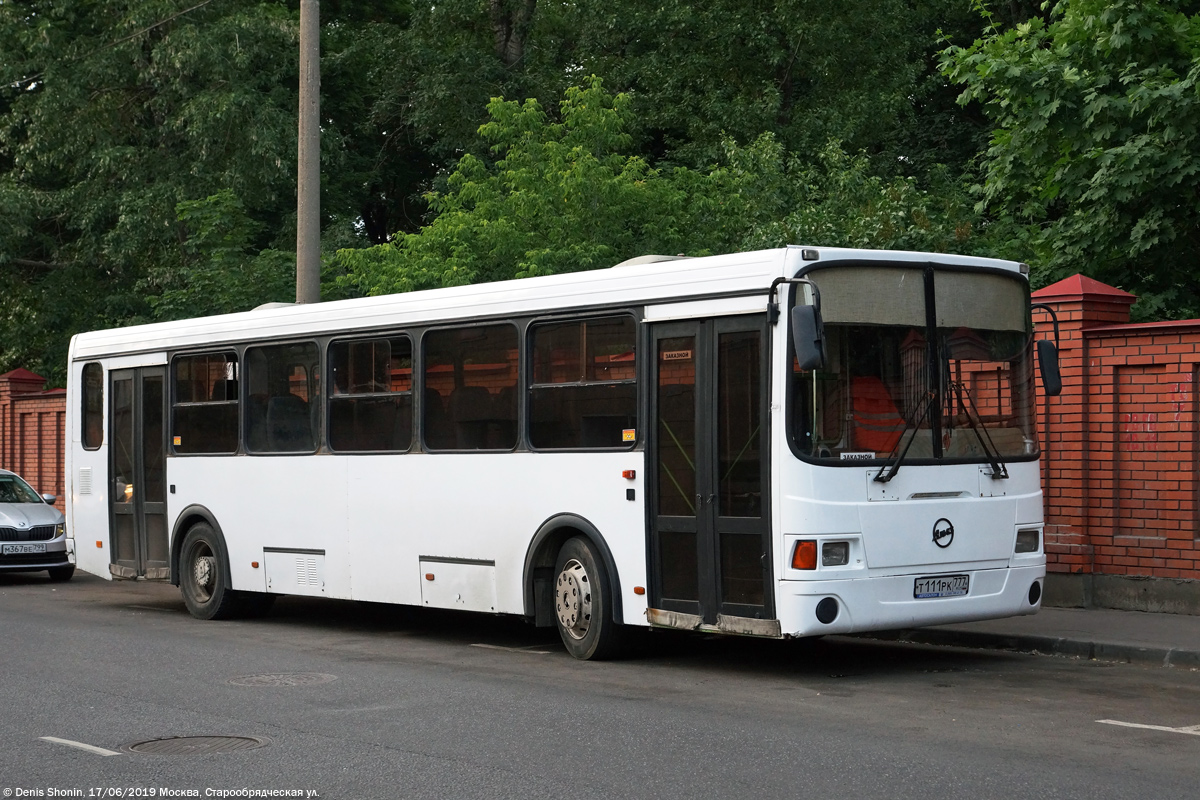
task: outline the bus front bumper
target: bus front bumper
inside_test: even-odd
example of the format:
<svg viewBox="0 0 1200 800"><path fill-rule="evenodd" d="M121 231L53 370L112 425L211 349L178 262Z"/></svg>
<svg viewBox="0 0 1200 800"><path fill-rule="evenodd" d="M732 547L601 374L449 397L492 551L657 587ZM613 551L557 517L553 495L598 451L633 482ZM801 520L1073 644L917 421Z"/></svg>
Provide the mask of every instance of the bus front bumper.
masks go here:
<svg viewBox="0 0 1200 800"><path fill-rule="evenodd" d="M784 635L798 637L829 634L840 634L927 626L1035 614L1040 608L1045 565L996 568L945 573L946 578L967 575L967 593L959 596L917 597L918 592L929 587L916 585L918 580L927 580L928 575L905 575L820 581L781 580L779 584L777 617Z"/></svg>

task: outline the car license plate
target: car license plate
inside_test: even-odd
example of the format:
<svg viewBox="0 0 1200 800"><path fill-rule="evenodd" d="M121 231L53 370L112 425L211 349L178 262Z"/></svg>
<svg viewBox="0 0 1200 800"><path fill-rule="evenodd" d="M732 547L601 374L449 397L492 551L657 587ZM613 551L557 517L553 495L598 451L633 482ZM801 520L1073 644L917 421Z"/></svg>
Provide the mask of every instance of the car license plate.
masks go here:
<svg viewBox="0 0 1200 800"><path fill-rule="evenodd" d="M914 599L924 599L963 596L968 594L969 582L969 575L950 575L918 578L914 581Z"/></svg>
<svg viewBox="0 0 1200 800"><path fill-rule="evenodd" d="M43 542L36 544L6 544L2 545L2 554L6 555L46 553L46 546Z"/></svg>

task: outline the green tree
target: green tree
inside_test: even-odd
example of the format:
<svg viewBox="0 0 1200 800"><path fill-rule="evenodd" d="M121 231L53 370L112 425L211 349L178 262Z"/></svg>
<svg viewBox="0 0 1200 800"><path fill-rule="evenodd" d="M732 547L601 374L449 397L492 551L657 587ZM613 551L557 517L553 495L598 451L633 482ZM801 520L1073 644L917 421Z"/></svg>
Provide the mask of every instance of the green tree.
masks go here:
<svg viewBox="0 0 1200 800"><path fill-rule="evenodd" d="M339 255L348 274L343 282L367 294L378 294L607 266L645 250L674 251L684 239L675 219L686 198L667 176L651 168L641 157L629 153L629 95L611 96L594 79L587 87L569 89L561 106L561 121L552 121L536 99L519 103L496 98L488 106L490 121L478 130L498 158L493 165L471 154L464 155L448 178L445 192L431 192L426 200L437 216L418 233L398 233L393 243L364 250L343 250Z"/></svg>
<svg viewBox="0 0 1200 800"><path fill-rule="evenodd" d="M497 98L488 105L490 120L478 130L496 157L493 164L468 153L446 180L447 189L427 196L436 218L417 233L398 233L392 244L340 252L343 285L361 293L378 294L606 267L632 256L653 253L705 254L795 243L826 245L991 252L964 189L945 180L939 191L920 191L912 179L873 177L866 156L849 157L836 142L827 146L820 161L812 165L788 153L772 133L764 134L744 148L725 138L720 165L697 170L684 167L658 168L629 150L634 117L629 94L609 94L595 77L586 86L568 89L555 120L533 99L522 104Z"/></svg>
<svg viewBox="0 0 1200 800"><path fill-rule="evenodd" d="M6 290L0 300L0 368L23 365L59 379L71 332L159 318L251 307L279 295L275 281L236 281L215 294L201 290L207 278L255 274L269 262L277 270L294 243L298 25L296 2L181 3L176 0L100 0L81 4L33 0L23 3L0 3L0 283ZM399 221L402 208L391 196L414 192L410 166L365 119L379 87L367 65L384 63L407 16L407 3L325 3L325 88L322 201L327 239L343 245L369 237L372 227L383 238ZM227 249L212 269L200 270L206 245L189 240L201 228L177 217L177 209L215 197L226 198L208 208L233 214L226 220L208 218L202 230L242 237L236 270Z"/></svg>
<svg viewBox="0 0 1200 800"><path fill-rule="evenodd" d="M960 100L980 103L994 129L985 157L981 204L991 216L1010 218L1031 225L1036 279L1045 283L1079 271L1142 296L1134 311L1142 318L1200 316L1200 287L1194 276L1200 245L1200 4L1181 0L1062 0L1048 7L1048 22L1038 17L1010 28L994 22L985 36L970 47L951 47L944 53L943 67L948 76L964 86Z"/></svg>

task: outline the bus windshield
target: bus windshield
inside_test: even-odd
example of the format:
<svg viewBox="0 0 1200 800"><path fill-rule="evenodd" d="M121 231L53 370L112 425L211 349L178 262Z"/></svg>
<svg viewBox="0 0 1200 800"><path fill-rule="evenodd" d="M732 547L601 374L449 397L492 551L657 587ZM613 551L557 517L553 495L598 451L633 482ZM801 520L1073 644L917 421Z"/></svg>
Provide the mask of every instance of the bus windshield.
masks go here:
<svg viewBox="0 0 1200 800"><path fill-rule="evenodd" d="M826 366L811 372L799 370L793 361L790 428L795 446L804 457L838 461L878 461L905 453L905 463L943 461L984 463L1036 457L1031 326L1027 286L1017 275L904 266L843 266L815 270L807 276L820 288L826 345Z"/></svg>

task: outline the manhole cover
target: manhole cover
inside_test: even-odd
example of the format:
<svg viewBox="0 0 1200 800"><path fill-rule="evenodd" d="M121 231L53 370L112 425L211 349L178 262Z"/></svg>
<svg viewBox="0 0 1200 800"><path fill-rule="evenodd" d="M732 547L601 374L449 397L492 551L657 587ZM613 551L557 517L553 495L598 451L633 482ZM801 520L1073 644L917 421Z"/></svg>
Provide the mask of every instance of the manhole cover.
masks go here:
<svg viewBox="0 0 1200 800"><path fill-rule="evenodd" d="M138 742L125 746L126 750L141 754L164 755L195 755L228 753L256 749L265 746L269 743L267 739L260 737L226 736L192 736L190 737L172 737Z"/></svg>
<svg viewBox="0 0 1200 800"><path fill-rule="evenodd" d="M234 685L245 686L305 686L323 684L336 680L336 676L330 674L314 673L270 673L237 677L230 679L229 683Z"/></svg>

